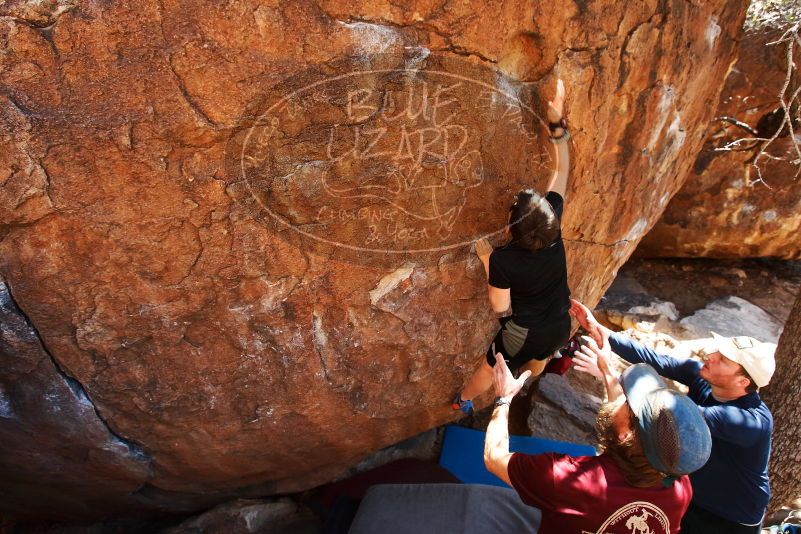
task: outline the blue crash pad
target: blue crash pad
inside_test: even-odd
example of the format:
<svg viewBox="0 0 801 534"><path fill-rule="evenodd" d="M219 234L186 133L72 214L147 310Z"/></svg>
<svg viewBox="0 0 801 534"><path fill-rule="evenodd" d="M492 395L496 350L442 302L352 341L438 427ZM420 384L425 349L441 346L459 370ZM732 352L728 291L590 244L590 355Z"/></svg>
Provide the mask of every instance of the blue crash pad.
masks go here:
<svg viewBox="0 0 801 534"><path fill-rule="evenodd" d="M485 469L483 458L485 433L480 431L448 424L445 430L443 444L440 455L439 464L447 469L464 483L469 484L483 484L504 487L509 486ZM572 456L596 456L596 450L590 446L533 437L515 436L510 436L510 451L531 454L537 454L549 452L563 453Z"/></svg>

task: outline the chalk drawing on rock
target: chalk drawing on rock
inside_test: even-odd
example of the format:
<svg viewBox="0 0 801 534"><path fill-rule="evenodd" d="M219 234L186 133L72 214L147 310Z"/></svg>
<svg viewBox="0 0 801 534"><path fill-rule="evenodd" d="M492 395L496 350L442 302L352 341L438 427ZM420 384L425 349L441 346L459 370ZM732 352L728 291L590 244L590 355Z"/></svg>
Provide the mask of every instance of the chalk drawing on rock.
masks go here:
<svg viewBox="0 0 801 534"><path fill-rule="evenodd" d="M508 221L503 199L512 199L517 190L545 183L551 163L551 149L546 140L545 124L529 105L533 98L529 91L486 67L438 58L431 53L408 69L408 60L395 61L397 68L365 68L364 60L302 75L273 90L251 125L232 138L226 157L238 156L237 171L269 222L281 233L290 228L310 246L357 261L374 261L379 256L390 256L402 262L435 260L450 252L467 251L476 239L502 233Z"/></svg>

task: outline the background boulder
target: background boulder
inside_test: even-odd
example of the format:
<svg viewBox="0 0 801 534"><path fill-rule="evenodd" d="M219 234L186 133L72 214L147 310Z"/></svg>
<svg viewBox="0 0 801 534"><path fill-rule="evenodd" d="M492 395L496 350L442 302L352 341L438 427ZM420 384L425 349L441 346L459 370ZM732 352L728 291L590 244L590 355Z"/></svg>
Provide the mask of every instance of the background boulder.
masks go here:
<svg viewBox="0 0 801 534"><path fill-rule="evenodd" d="M771 138L780 123L778 96L786 79L787 67L787 43L768 45L782 37L782 30L765 30L744 33L737 61L727 79L714 120L710 123L705 144L684 187L671 200L662 218L641 242L637 254L644 257L705 257L718 258L773 257L796 259L801 257L801 182L797 175L799 167L792 162L799 157L787 128L769 147L759 161L761 178L752 164L762 144L748 141L732 147L737 150L717 151L738 139ZM728 121L722 117L733 118L751 127L753 133ZM801 65L797 45L794 60L796 73ZM795 85L799 77L793 76ZM800 135L796 126L796 139Z"/></svg>

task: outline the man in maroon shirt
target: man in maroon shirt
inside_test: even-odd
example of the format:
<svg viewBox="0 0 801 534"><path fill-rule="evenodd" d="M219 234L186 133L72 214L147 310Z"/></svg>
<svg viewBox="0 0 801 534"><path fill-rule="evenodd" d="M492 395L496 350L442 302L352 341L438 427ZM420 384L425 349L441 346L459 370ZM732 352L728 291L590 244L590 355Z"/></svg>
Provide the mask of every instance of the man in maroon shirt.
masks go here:
<svg viewBox="0 0 801 534"><path fill-rule="evenodd" d="M609 400L601 409L598 420L599 434L604 451L600 456L575 458L560 454L529 455L509 452L508 421L509 404L529 376L525 373L517 380L511 374L502 357L498 356L493 376L497 399L491 422L488 427L484 453L487 469L514 487L524 502L541 510L543 519L538 534L562 533L593 534L632 533L675 534L693 495L688 474L704 465L711 451L711 436L697 406L684 395L669 389L651 367L644 364L634 365L618 376L609 369L607 342L603 351L588 338L584 338L587 343L582 349L585 362L590 360L604 380Z"/></svg>

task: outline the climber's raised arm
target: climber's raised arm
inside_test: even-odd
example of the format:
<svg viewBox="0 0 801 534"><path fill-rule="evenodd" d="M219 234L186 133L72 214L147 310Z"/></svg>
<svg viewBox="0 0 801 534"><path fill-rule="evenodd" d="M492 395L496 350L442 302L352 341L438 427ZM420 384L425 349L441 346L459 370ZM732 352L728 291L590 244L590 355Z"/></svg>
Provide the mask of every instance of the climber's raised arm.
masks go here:
<svg viewBox="0 0 801 534"><path fill-rule="evenodd" d="M473 410L473 399L489 388L499 353L514 371L525 367L536 376L545 368L548 360L555 352L569 343L572 320L566 310L570 307L565 248L561 235L561 222L569 165L566 124L562 120L565 96L564 83L558 79L555 97L548 104L548 120L555 124L550 125L551 139L556 145L556 167L548 185L548 192L544 197L530 188L518 191L510 208L506 230L507 243L494 250L486 239L477 240L475 250L486 272L489 302L494 312L503 313L511 307L511 315L500 319L500 329L478 367L462 390L457 394L452 403L454 409L469 413Z"/></svg>
<svg viewBox="0 0 801 534"><path fill-rule="evenodd" d="M569 134L566 127L566 123L563 119L565 92L563 81L558 79L556 94L553 100L548 102L547 116L549 121L550 139L555 145L555 165L553 174L548 184L547 191L554 191L564 198L566 193L566 188L570 165L568 144Z"/></svg>

